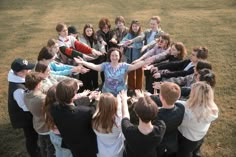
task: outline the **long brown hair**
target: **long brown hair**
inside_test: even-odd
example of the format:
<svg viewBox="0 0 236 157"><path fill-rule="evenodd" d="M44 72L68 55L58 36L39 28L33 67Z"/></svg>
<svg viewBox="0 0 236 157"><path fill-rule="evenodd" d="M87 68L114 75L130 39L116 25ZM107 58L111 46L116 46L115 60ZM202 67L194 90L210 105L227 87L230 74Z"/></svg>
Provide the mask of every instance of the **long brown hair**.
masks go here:
<svg viewBox="0 0 236 157"><path fill-rule="evenodd" d="M170 45L175 47L178 52L179 50L179 53L177 57L178 59L182 59L187 55L187 51L185 45L181 42L174 42Z"/></svg>
<svg viewBox="0 0 236 157"><path fill-rule="evenodd" d="M90 42L94 42L96 45L97 41L96 36L94 28L92 24L85 24L84 28L83 29L83 34L84 38ZM93 33L92 33L91 37L87 36L86 33L86 29L88 28L92 29Z"/></svg>
<svg viewBox="0 0 236 157"><path fill-rule="evenodd" d="M115 97L110 93L103 93L102 95L101 93L100 99L98 105L98 107L95 113L93 118L92 123L93 128L99 132L106 133L111 133L112 131L113 125L116 125L115 121L115 117L117 116L118 101L117 101L116 97Z"/></svg>
<svg viewBox="0 0 236 157"><path fill-rule="evenodd" d="M49 129L55 129L55 124L50 112L51 108L52 105L54 105L52 104L56 102L56 85L52 85L54 86L50 87L48 91L47 92L47 93L44 105L42 107L43 114L45 115L45 121Z"/></svg>
<svg viewBox="0 0 236 157"><path fill-rule="evenodd" d="M137 20L133 20L130 25L129 32L131 34L135 36L137 36L141 34L142 30L140 22ZM137 33L132 30L132 28L133 24L135 24L139 26L139 29Z"/></svg>

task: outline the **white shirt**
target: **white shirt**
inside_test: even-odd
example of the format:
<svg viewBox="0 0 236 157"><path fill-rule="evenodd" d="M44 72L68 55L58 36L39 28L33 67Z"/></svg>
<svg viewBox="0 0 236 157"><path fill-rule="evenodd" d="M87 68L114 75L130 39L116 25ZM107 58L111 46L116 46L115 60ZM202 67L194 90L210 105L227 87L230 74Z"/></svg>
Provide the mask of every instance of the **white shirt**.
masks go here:
<svg viewBox="0 0 236 157"><path fill-rule="evenodd" d="M115 121L116 125L113 125L112 132L112 133L105 134L107 133L101 133L97 131L94 128L94 131L97 136L98 152L97 157L123 157L124 143L124 137L122 133L121 126L121 122L122 118L121 113L121 105L122 104L118 103L117 115Z"/></svg>
<svg viewBox="0 0 236 157"><path fill-rule="evenodd" d="M184 68L184 71L187 71L195 65L191 62Z"/></svg>
<svg viewBox="0 0 236 157"><path fill-rule="evenodd" d="M65 38L64 38L60 36L59 37L57 41L59 45L59 47L63 46L67 46L66 47L75 49L75 45L74 44L76 40L77 42L77 39L76 38L72 36L68 36Z"/></svg>
<svg viewBox="0 0 236 157"><path fill-rule="evenodd" d="M218 116L218 114L216 115L211 115L205 120L197 121L197 119L196 117L188 107L185 107L185 112L184 117L182 123L178 128L178 129L184 137L192 141L198 141L202 139L206 134L210 126L211 122L215 120ZM183 103L184 105L187 103Z"/></svg>
<svg viewBox="0 0 236 157"><path fill-rule="evenodd" d="M17 103L19 107L23 109L23 111L29 111L25 104L24 99L24 89L18 89L13 92L13 97ZM23 78L14 74L13 70L10 70L8 74L8 82L21 83L25 83L25 78Z"/></svg>

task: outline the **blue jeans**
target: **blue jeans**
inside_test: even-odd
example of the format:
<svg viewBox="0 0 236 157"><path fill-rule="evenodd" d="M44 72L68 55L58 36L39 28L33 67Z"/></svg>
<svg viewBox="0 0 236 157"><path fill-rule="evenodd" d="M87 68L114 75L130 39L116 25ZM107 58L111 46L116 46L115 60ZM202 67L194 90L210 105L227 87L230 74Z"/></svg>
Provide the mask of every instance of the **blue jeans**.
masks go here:
<svg viewBox="0 0 236 157"><path fill-rule="evenodd" d="M51 141L54 146L56 153L56 157L73 157L71 151L69 149L63 148L61 146L62 142L62 138L61 137L57 135L52 132L50 132L50 137Z"/></svg>

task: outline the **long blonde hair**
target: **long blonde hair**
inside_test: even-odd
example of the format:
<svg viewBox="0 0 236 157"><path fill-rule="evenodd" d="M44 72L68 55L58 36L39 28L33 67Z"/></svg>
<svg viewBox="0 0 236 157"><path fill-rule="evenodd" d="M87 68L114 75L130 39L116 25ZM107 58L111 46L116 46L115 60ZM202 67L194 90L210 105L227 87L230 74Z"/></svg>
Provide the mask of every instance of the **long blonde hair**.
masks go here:
<svg viewBox="0 0 236 157"><path fill-rule="evenodd" d="M102 95L101 93L100 99L98 104L97 109L95 113L93 118L92 123L93 128L99 132L106 133L112 133L113 124L114 125L116 125L115 120L115 118L117 115L118 102L116 98L110 93L103 93Z"/></svg>
<svg viewBox="0 0 236 157"><path fill-rule="evenodd" d="M200 82L202 81L195 83L192 86L190 96L186 103L186 107L188 107L194 114L197 118L198 121L206 119L210 116L212 115L216 115L218 112L218 108L214 101L214 95L211 86L204 82Z"/></svg>

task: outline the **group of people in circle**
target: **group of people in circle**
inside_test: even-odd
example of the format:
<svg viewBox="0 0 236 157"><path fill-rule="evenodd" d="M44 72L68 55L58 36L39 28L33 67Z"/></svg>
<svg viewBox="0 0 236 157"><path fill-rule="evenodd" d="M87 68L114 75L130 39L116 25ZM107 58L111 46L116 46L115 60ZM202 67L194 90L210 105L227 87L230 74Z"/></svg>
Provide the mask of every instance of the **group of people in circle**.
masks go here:
<svg viewBox="0 0 236 157"><path fill-rule="evenodd" d="M207 47L201 46L193 48L190 57L186 57L187 53L185 45L179 41L172 41L169 34L161 29L160 25L161 21L159 16L152 16L149 21L151 27L143 32L141 24L138 20L132 20L129 29L126 25L124 17L118 15L115 20L116 27L112 29L109 19L104 17L99 20L97 32L91 24L85 24L81 36L75 26L68 26L64 23L56 24L57 39L49 39L46 45L39 52L36 64L29 63L26 59L18 58L13 61L8 76L9 87L8 100L8 109L11 123L14 128L22 128L26 139L26 149L31 157L73 157L185 157L201 157L200 148L211 124L218 116L218 108L214 101L215 74L212 70L212 65L207 61L208 53Z"/></svg>

